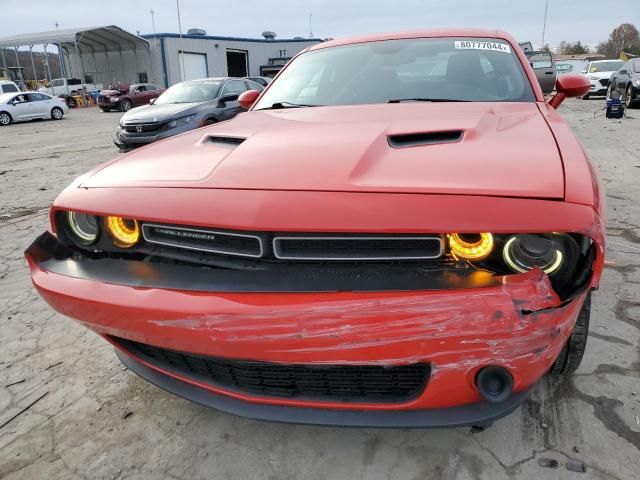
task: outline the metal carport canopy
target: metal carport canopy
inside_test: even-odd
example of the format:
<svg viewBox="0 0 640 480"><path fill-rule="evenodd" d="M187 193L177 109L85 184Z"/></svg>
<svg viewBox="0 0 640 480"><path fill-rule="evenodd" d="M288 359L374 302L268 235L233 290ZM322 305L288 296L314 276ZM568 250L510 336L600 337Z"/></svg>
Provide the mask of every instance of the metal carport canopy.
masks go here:
<svg viewBox="0 0 640 480"><path fill-rule="evenodd" d="M149 42L114 25L109 26L80 28L17 35L0 39L0 48L28 46L43 44L60 44L64 47L73 48L77 46L82 50L95 53L118 52L128 50L135 51L139 46L149 50Z"/></svg>

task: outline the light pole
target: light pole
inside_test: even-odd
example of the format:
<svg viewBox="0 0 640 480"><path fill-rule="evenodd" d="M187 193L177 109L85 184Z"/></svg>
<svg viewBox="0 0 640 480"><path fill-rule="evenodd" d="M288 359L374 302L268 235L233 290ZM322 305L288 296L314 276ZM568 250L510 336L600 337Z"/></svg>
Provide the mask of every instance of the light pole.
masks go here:
<svg viewBox="0 0 640 480"><path fill-rule="evenodd" d="M545 5L544 20L542 34L541 49L543 49L545 44L545 37L547 20L548 8L549 0L546 0Z"/></svg>
<svg viewBox="0 0 640 480"><path fill-rule="evenodd" d="M185 80L184 79L185 67L184 58L184 52L182 32L180 14L180 7L179 0L176 0L177 12L179 32L180 43L181 69L181 81Z"/></svg>
<svg viewBox="0 0 640 480"><path fill-rule="evenodd" d="M153 36L154 42L154 46L157 46L156 33L154 15L155 13L153 9L151 9L149 13L150 13L152 22Z"/></svg>

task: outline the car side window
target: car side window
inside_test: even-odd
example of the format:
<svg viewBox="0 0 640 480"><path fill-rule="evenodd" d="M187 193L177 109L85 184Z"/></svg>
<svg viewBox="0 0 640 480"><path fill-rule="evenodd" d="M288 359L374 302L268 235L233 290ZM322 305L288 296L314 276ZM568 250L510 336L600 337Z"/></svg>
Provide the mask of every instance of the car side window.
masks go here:
<svg viewBox="0 0 640 480"><path fill-rule="evenodd" d="M240 94L247 90L245 83L241 80L229 80L225 85L221 93L221 96L230 95Z"/></svg>
<svg viewBox="0 0 640 480"><path fill-rule="evenodd" d="M142 85L137 88L138 93L139 92L144 92L146 91L146 87Z"/></svg>
<svg viewBox="0 0 640 480"><path fill-rule="evenodd" d="M19 91L15 85L11 84L5 84L1 86L2 88L2 93L8 93L17 92Z"/></svg>
<svg viewBox="0 0 640 480"><path fill-rule="evenodd" d="M12 101L14 103L27 103L29 100L27 94L22 94L14 97Z"/></svg>
<svg viewBox="0 0 640 480"><path fill-rule="evenodd" d="M152 85L147 85L146 88L147 91L153 91L157 90L156 86Z"/></svg>
<svg viewBox="0 0 640 480"><path fill-rule="evenodd" d="M51 87L55 87L62 86L63 82L62 80L58 79L59 80L55 80L51 81L50 85Z"/></svg>
<svg viewBox="0 0 640 480"><path fill-rule="evenodd" d="M30 93L26 95L28 96L29 101L33 102L40 101L44 101L50 99L47 97L39 93Z"/></svg>
<svg viewBox="0 0 640 480"><path fill-rule="evenodd" d="M262 85L256 82L250 81L245 81L246 84L248 89L251 90L256 90L261 92L264 88Z"/></svg>
<svg viewBox="0 0 640 480"><path fill-rule="evenodd" d="M633 72L636 73L640 73L640 59L635 59L633 62Z"/></svg>

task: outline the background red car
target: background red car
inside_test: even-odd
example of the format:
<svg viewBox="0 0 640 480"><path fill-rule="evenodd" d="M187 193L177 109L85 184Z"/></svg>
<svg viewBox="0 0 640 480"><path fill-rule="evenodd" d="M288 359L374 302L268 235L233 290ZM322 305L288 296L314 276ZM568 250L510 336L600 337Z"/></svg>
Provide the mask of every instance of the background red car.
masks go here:
<svg viewBox="0 0 640 480"><path fill-rule="evenodd" d="M56 199L51 213L52 233L46 232L26 251L35 287L53 308L84 323L113 344L121 360L133 371L171 392L228 412L261 419L318 424L418 427L488 423L514 410L543 375L567 375L577 369L585 350L590 311L590 291L598 286L604 263L604 200L597 174L574 136L555 111L565 97L584 95L590 84L584 77L568 75L558 78L555 96L547 103L525 56L511 36L494 31L444 30L368 36L322 43L295 57L263 92L244 91L238 101L251 110L229 121L163 140L101 166L78 179Z"/></svg>
<svg viewBox="0 0 640 480"><path fill-rule="evenodd" d="M99 108L103 111L117 110L125 112L135 107L148 104L151 99L157 98L166 90L158 86L151 84L133 84L121 83L108 90L103 90L97 98Z"/></svg>

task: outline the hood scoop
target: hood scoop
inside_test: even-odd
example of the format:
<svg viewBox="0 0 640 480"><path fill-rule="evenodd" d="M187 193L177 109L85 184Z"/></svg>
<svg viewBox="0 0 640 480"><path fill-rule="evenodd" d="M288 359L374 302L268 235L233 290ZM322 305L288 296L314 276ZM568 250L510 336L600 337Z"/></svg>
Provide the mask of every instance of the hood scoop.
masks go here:
<svg viewBox="0 0 640 480"><path fill-rule="evenodd" d="M200 143L204 145L213 144L224 147L233 148L243 143L247 138L233 137L220 136L212 135L206 135L201 139Z"/></svg>
<svg viewBox="0 0 640 480"><path fill-rule="evenodd" d="M405 148L409 147L429 145L449 143L456 143L462 140L463 136L463 130L453 130L451 131L429 132L422 133L402 134L392 135L388 136L388 142L391 147L396 148Z"/></svg>

